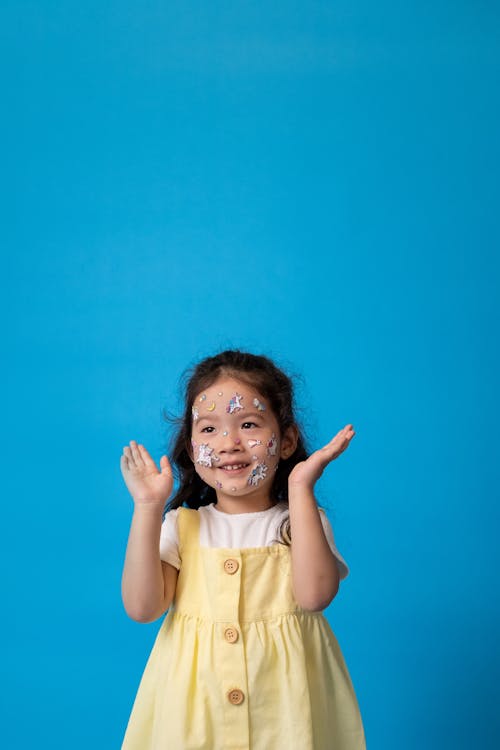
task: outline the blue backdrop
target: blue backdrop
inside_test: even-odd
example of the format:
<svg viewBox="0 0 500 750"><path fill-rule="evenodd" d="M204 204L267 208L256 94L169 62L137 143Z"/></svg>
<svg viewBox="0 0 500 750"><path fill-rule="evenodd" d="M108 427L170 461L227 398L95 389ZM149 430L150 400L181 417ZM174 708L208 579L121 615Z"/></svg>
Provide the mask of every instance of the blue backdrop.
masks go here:
<svg viewBox="0 0 500 750"><path fill-rule="evenodd" d="M158 461L166 436L160 410L179 406L178 379L186 366L226 346L272 355L284 368L303 377L297 394L311 444L318 447L349 421L357 433L349 449L326 471L318 489L351 572L326 612L346 658L361 708L370 750L498 749L498 523L498 329L499 7L485 2L323 2L317 0L210 2L3 0L0 13L2 99L4 394L2 568L3 572L2 745L10 749L118 750L147 657L161 622L141 626L128 618L121 603L121 574L133 505L118 468L122 447L132 439L145 443Z"/></svg>

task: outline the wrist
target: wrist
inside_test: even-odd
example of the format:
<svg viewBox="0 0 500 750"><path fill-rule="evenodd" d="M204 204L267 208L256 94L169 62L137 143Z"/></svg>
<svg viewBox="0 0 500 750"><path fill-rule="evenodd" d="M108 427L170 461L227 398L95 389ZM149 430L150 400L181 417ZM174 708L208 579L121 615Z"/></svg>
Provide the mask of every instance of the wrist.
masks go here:
<svg viewBox="0 0 500 750"><path fill-rule="evenodd" d="M288 486L288 493L289 499L297 497L302 499L306 496L314 497L314 483L305 482L303 481L299 482L289 481Z"/></svg>
<svg viewBox="0 0 500 750"><path fill-rule="evenodd" d="M134 514L147 515L157 515L161 516L163 514L164 506L157 503L150 502L137 499L134 499Z"/></svg>

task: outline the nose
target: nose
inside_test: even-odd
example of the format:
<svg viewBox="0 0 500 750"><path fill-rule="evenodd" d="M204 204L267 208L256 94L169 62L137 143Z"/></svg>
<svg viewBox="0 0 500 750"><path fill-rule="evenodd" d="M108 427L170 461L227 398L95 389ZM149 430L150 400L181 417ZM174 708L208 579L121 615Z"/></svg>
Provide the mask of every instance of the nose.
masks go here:
<svg viewBox="0 0 500 750"><path fill-rule="evenodd" d="M225 430L222 434L223 438L220 451L223 452L233 450L241 445L241 439L232 435L229 431Z"/></svg>

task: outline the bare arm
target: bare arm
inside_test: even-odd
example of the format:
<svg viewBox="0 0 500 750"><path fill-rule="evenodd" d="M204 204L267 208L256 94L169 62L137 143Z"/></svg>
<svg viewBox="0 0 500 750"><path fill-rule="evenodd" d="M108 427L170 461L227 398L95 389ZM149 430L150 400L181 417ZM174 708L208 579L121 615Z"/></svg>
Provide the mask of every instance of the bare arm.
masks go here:
<svg viewBox="0 0 500 750"><path fill-rule="evenodd" d="M150 622L156 619L169 607L174 595L177 578L177 570L167 563L162 563L159 552L160 535L164 505L172 490L173 480L167 456L162 456L160 473L145 447L131 440L130 447L126 446L121 459L122 475L134 501L134 509L126 552L122 578L122 598L126 612L133 619L140 622Z"/></svg>
<svg viewBox="0 0 500 750"><path fill-rule="evenodd" d="M313 611L324 610L339 591L339 575L336 561L325 536L316 501L311 490L307 488L297 487L289 491L289 501L290 523L292 540L291 547L292 576L294 595L298 604L305 609Z"/></svg>
<svg viewBox="0 0 500 750"><path fill-rule="evenodd" d="M159 553L159 544L162 516L162 511L146 505L135 505L127 547L122 577L122 599L127 614L134 620L145 623L158 619L169 607L173 598L177 576L177 570L167 563L162 563Z"/></svg>
<svg viewBox="0 0 500 750"><path fill-rule="evenodd" d="M339 586L339 575L336 560L327 542L313 491L314 485L326 466L346 449L355 433L351 425L347 425L323 448L313 453L307 460L296 465L289 476L289 505L291 536L292 581L294 594L298 604L305 609L315 611L324 609L337 594Z"/></svg>

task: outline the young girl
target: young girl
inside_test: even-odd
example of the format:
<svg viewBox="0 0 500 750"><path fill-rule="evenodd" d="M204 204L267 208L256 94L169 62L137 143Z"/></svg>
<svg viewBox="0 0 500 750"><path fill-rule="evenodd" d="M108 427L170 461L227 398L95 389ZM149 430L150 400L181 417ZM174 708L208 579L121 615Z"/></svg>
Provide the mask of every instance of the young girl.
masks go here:
<svg viewBox="0 0 500 750"><path fill-rule="evenodd" d="M129 617L140 622L153 622L167 610L140 682L121 750L365 750L365 738L358 703L338 642L322 612L337 594L339 583L349 572L335 545L332 530L324 512L319 510L312 489L326 466L346 449L355 432L349 423L324 447L308 456L294 415L292 382L269 358L229 350L202 361L194 370L187 386L184 414L171 456L179 474L179 489L163 511L174 486L171 466L165 455L160 458L160 472L144 446L131 441L121 456L121 471L135 504L122 579L122 598Z"/></svg>

